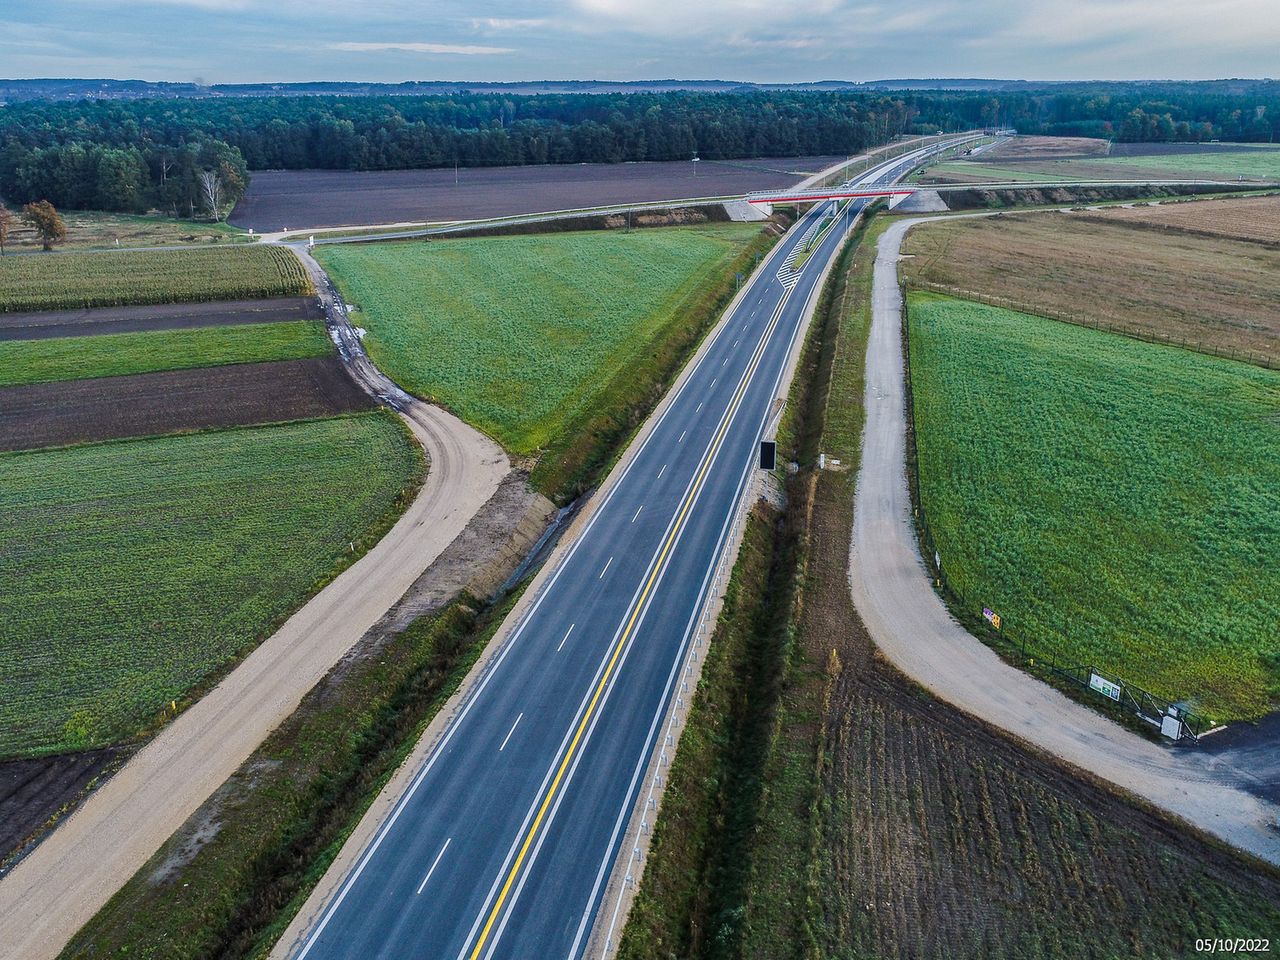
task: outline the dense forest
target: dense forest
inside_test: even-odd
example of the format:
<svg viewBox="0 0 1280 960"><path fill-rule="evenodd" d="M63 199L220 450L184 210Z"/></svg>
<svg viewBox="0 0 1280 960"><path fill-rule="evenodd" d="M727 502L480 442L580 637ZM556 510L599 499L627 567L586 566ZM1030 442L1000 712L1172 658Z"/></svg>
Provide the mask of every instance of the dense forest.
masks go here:
<svg viewBox="0 0 1280 960"><path fill-rule="evenodd" d="M1280 84L1258 83L1245 91L1225 91L1213 85L1078 85L997 91L875 90L548 94L528 96L471 93L425 96L274 96L139 100L23 101L0 108L0 195L15 203L46 199L61 207L132 211L155 208L186 217L210 212L201 187L215 173L223 202L232 204L247 182L247 170L271 168L377 170L427 167L687 159L695 153L709 159L854 153L902 134L1003 124L1027 133L1092 136L1128 140L1273 140L1280 127Z"/></svg>

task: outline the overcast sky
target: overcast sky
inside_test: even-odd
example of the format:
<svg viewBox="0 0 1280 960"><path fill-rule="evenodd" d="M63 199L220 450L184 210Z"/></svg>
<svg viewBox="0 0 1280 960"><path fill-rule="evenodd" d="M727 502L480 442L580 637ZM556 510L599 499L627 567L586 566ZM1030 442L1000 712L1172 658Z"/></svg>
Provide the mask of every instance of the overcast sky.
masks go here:
<svg viewBox="0 0 1280 960"><path fill-rule="evenodd" d="M1038 79L1264 77L1280 74L1280 0L900 0L882 3L851 0L303 0L0 0L0 77L93 77L216 82L347 80L351 81L713 78L761 81L973 76Z"/></svg>

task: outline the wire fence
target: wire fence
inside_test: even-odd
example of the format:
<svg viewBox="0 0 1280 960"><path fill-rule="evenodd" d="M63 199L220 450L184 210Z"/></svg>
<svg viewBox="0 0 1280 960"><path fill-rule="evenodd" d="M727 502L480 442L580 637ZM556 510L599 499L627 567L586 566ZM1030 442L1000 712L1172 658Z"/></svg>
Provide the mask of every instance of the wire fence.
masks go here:
<svg viewBox="0 0 1280 960"><path fill-rule="evenodd" d="M1150 343L1177 347L1219 357L1248 363L1272 370L1280 370L1280 357L1261 352L1222 346L1211 342L1170 335L1153 330L1130 326L1114 320L1052 309L961 287L911 277L905 283L907 290L938 293L1003 308L1117 334Z"/></svg>
<svg viewBox="0 0 1280 960"><path fill-rule="evenodd" d="M1009 620L1009 611L996 611L967 595L948 578L944 559L930 526L922 495L917 447L917 422L911 383L906 291L903 287L901 335L907 372L905 401L908 412L907 470L912 489L913 517L922 558L937 587L978 631L986 633L985 640L1005 654L1020 661L1024 669L1044 671L1102 698L1101 704L1134 715L1172 740L1195 742L1214 726L1212 721L1191 709L1188 704L1161 697L1092 664L1082 664L1074 657L1068 657L1051 639L1021 629L1016 620Z"/></svg>

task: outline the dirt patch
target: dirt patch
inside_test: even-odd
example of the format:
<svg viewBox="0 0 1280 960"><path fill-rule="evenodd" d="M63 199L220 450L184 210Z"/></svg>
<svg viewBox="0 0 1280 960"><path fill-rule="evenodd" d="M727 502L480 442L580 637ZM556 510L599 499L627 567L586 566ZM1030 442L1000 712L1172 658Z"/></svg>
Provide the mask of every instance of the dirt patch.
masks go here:
<svg viewBox="0 0 1280 960"><path fill-rule="evenodd" d="M0 877L24 845L33 838L50 819L73 809L90 785L127 751L112 748L79 753L0 762Z"/></svg>
<svg viewBox="0 0 1280 960"><path fill-rule="evenodd" d="M462 592L485 603L495 601L504 583L538 541L556 512L555 505L529 486L527 473L514 471L503 478L497 490L453 541L423 573L396 603L344 658L345 670L353 663L366 658L417 620L437 614Z"/></svg>
<svg viewBox="0 0 1280 960"><path fill-rule="evenodd" d="M1094 138L1075 137L1019 136L1004 141L971 158L977 162L991 161L1000 162L1011 160L1073 158L1078 157L1103 156L1107 154L1109 145L1107 141Z"/></svg>
<svg viewBox="0 0 1280 960"><path fill-rule="evenodd" d="M1131 330L1226 356L1280 360L1280 252L1253 243L1151 231L1139 232L1125 226L1101 222L1100 215L1063 212L962 219L919 226L906 236L903 274L908 283L961 296L977 294L1002 299L1009 308L1126 331Z"/></svg>
<svg viewBox="0 0 1280 960"><path fill-rule="evenodd" d="M351 379L336 356L292 361L246 364L13 387L0 389L0 450L16 450L102 440L328 416L372 407L372 402Z"/></svg>
<svg viewBox="0 0 1280 960"><path fill-rule="evenodd" d="M52 311L0 313L0 340L26 340L228 325L323 319L323 313L314 297L295 297L201 303L114 307Z"/></svg>
<svg viewBox="0 0 1280 960"><path fill-rule="evenodd" d="M836 157L800 157L726 163L705 161L695 164L686 161L478 168L416 170L365 172L329 171L254 171L247 194L232 213L231 223L261 232L384 223L475 219L618 204L659 202L695 197L741 195L753 190L790 186L807 175L843 159Z"/></svg>
<svg viewBox="0 0 1280 960"><path fill-rule="evenodd" d="M1157 230L1172 230L1199 236L1218 237L1254 242L1280 248L1280 196L1266 196L1166 203L1125 208L1111 208L1088 215L1101 224L1117 224Z"/></svg>

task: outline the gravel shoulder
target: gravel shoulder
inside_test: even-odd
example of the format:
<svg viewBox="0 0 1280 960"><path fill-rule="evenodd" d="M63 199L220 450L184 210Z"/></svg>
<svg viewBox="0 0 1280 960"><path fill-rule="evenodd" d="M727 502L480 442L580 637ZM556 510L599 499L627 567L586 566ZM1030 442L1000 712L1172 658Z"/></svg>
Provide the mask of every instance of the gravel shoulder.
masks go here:
<svg viewBox="0 0 1280 960"><path fill-rule="evenodd" d="M867 357L863 459L859 476L849 574L854 601L880 651L903 672L944 701L1122 789L1263 860L1280 865L1280 807L1262 798L1257 775L1225 756L1189 749L1167 748L1133 734L1005 662L956 623L932 588L916 547L905 467L906 420L903 358L900 333L902 303L896 270L903 236L913 225L937 218L920 218L895 223L880 240L875 267L872 328Z"/></svg>

